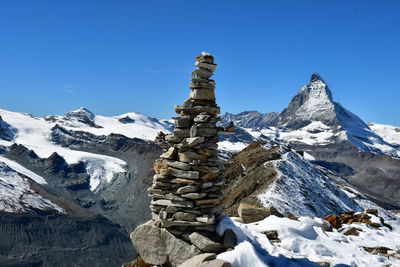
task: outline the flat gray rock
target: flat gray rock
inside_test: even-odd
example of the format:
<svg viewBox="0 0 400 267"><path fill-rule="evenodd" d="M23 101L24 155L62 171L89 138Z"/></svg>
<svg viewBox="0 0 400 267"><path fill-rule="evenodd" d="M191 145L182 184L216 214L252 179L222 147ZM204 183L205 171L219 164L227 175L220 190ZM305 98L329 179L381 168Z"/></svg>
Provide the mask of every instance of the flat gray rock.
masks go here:
<svg viewBox="0 0 400 267"><path fill-rule="evenodd" d="M193 233L189 235L190 242L202 251L205 252L217 253L223 251L223 246L220 244L216 242L215 242L208 238L196 232L193 232Z"/></svg>

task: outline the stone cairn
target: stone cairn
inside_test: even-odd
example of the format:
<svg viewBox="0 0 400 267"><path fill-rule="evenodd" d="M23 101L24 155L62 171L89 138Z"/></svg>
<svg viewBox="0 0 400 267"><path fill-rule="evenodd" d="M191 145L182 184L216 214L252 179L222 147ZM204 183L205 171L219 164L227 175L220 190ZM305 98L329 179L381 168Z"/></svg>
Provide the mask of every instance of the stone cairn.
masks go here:
<svg viewBox="0 0 400 267"><path fill-rule="evenodd" d="M210 79L216 68L213 55L204 52L196 57L196 64L198 68L193 71L190 86L191 91L189 97L182 106L175 106L175 111L180 116L174 117L175 128L173 133L166 135L160 134L157 139L164 143L168 148L154 164L155 174L153 184L148 190L152 198L151 207L154 220L161 222L161 226L168 229L171 233L180 234L189 229L196 230L215 231L215 216L216 208L220 202L222 195L221 191L224 181L220 173L218 154L218 132L224 131L232 131L232 129L222 129L215 124L219 121L218 115L220 110L215 101L215 81Z"/></svg>
<svg viewBox="0 0 400 267"><path fill-rule="evenodd" d="M193 71L190 86L191 92L189 97L182 106L175 106L175 111L180 115L175 118L175 128L173 133L165 135L161 131L155 140L166 150L154 164L155 175L152 186L148 190L152 199L151 205L152 219L136 228L130 235L135 249L146 263L154 265L178 266L182 267L199 266L190 262L186 264L184 262L191 259L195 261L202 259L209 261L210 266L226 267L231 265L216 258L216 254L234 247L236 240L234 233L227 230L221 238L215 233L216 221L219 205L222 199L222 190L224 179L220 172L220 162L218 158L218 132L231 133L235 130L233 125L223 128L216 126L220 110L215 101L215 82L210 79L216 68L213 56L203 52L196 60L197 69ZM194 258L196 255L201 258Z"/></svg>

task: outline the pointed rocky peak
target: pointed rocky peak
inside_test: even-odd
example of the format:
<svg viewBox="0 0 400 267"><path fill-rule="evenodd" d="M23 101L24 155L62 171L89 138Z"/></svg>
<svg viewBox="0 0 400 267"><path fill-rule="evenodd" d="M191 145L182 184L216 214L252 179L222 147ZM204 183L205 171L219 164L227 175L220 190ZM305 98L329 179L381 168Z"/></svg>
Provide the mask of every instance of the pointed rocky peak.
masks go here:
<svg viewBox="0 0 400 267"><path fill-rule="evenodd" d="M64 116L70 116L81 118L86 118L92 120L93 120L95 116L92 112L87 109L83 107L80 107L79 109L69 112Z"/></svg>
<svg viewBox="0 0 400 267"><path fill-rule="evenodd" d="M315 72L311 75L310 82L311 83L317 81L321 81L325 83L320 75L316 72Z"/></svg>
<svg viewBox="0 0 400 267"><path fill-rule="evenodd" d="M92 127L98 128L102 128L102 127L95 124L94 119L95 121L95 116L92 112L87 109L83 107L80 107L78 110L72 111L64 115L63 118L64 120L72 122L77 122L85 124Z"/></svg>
<svg viewBox="0 0 400 267"><path fill-rule="evenodd" d="M338 122L336 117L335 106L331 92L327 85L318 73L313 73L310 80L310 83L304 86L293 98L286 109L280 114L278 125L294 129L297 129L305 126L314 121L320 121L326 125L331 126L337 126Z"/></svg>

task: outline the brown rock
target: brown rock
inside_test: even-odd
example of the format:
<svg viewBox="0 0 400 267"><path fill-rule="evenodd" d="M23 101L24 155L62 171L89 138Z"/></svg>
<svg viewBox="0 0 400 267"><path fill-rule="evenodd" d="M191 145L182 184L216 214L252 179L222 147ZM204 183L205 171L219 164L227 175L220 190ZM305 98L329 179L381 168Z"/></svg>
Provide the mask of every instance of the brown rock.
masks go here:
<svg viewBox="0 0 400 267"><path fill-rule="evenodd" d="M199 184L202 182L198 180L188 179L181 178L177 178L175 179L171 179L170 181L171 183L180 184L194 185Z"/></svg>
<svg viewBox="0 0 400 267"><path fill-rule="evenodd" d="M199 186L195 186L189 185L190 186L186 186L180 187L177 191L178 195L179 194L194 193L199 191L200 189L200 187Z"/></svg>
<svg viewBox="0 0 400 267"><path fill-rule="evenodd" d="M207 161L207 157L203 155L200 155L194 152L190 151L184 151L186 152L182 152L178 153L178 155L179 161L184 162L190 163L194 161L199 160L202 162L206 162Z"/></svg>
<svg viewBox="0 0 400 267"><path fill-rule="evenodd" d="M376 209L368 209L367 208L366 213L372 214L376 216L378 216L378 210Z"/></svg>
<svg viewBox="0 0 400 267"><path fill-rule="evenodd" d="M244 223L250 223L258 221L260 221L271 215L282 216L273 206L265 207L260 203L256 202L252 204L248 203L241 202L238 209L238 213Z"/></svg>
<svg viewBox="0 0 400 267"><path fill-rule="evenodd" d="M160 158L169 159L175 159L178 151L176 147L171 147L167 150L168 151L160 155Z"/></svg>
<svg viewBox="0 0 400 267"><path fill-rule="evenodd" d="M340 220L338 216L334 215L329 215L323 218L323 219L328 222L330 223L333 228L338 229L342 227L341 221Z"/></svg>
<svg viewBox="0 0 400 267"><path fill-rule="evenodd" d="M183 194L182 196L183 198L194 199L201 199L207 196L207 193L186 193L188 194Z"/></svg>
<svg viewBox="0 0 400 267"><path fill-rule="evenodd" d="M214 90L208 89L192 89L191 94L190 92L190 97L191 99L202 100L215 100L215 94Z"/></svg>
<svg viewBox="0 0 400 267"><path fill-rule="evenodd" d="M363 231L361 229L353 227L351 227L342 232L342 234L347 236L352 235L358 236L359 235L359 231Z"/></svg>

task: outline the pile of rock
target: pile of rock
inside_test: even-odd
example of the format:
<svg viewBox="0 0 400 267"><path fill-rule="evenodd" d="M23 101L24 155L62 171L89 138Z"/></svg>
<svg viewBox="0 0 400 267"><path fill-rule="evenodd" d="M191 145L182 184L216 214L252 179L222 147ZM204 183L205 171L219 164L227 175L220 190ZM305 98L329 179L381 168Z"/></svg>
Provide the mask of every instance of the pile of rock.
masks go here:
<svg viewBox="0 0 400 267"><path fill-rule="evenodd" d="M135 249L146 263L156 265L168 264L166 265L177 266L195 256L206 253L220 253L236 246L236 235L232 232L227 231L220 238L215 232L217 211L222 198L223 177L220 172L220 162L218 158L218 132L231 132L235 129L232 124L225 128L216 127L220 110L215 101L215 82L210 79L216 68L213 56L207 53L203 53L195 59L197 68L193 71L190 86L191 92L189 97L182 106L175 106L175 111L180 115L174 118L175 128L172 134L166 134L160 133L157 138L160 145L166 150L154 164L155 175L152 186L148 190L152 199L151 206L152 220L136 228L131 236ZM230 266L230 264L220 260L215 260L215 254L209 254L195 258L183 266L191 266L194 261L202 266Z"/></svg>
<svg viewBox="0 0 400 267"><path fill-rule="evenodd" d="M219 127L215 126L219 119L217 115L221 112L215 101L215 82L210 79L216 68L213 56L204 52L195 58L197 69L192 72L192 78L189 88L191 89L190 96L182 106L175 106L175 110L180 116L174 117L175 128L172 134L161 136L163 140L169 147L154 164L155 173L153 185L148 190L152 198L151 207L154 220L161 222L161 226L167 228L174 234L181 234L190 228L192 230L198 230L215 231L215 209L221 201L222 195L221 191L224 181L220 173L217 146Z"/></svg>

